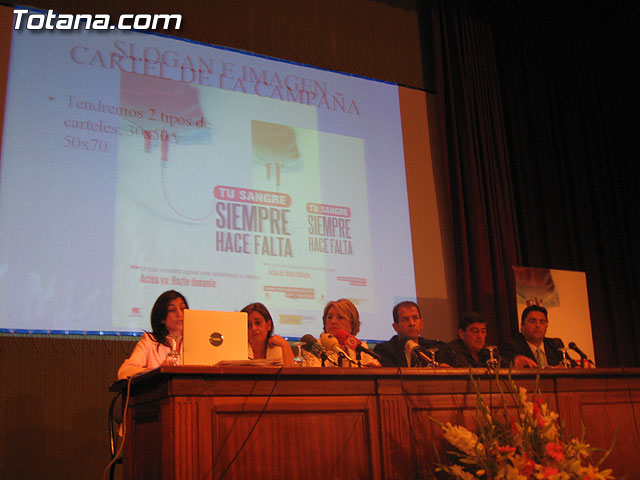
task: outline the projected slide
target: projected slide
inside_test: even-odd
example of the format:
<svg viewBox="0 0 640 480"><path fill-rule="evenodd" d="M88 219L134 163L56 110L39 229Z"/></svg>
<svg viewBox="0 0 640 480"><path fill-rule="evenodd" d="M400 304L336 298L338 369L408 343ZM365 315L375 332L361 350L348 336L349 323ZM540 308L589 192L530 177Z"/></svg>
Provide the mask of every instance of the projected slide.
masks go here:
<svg viewBox="0 0 640 480"><path fill-rule="evenodd" d="M389 338L390 310L397 301L416 297L398 92L396 86L159 36L113 31L99 34L83 31L69 33L17 31L12 39L0 169L0 329L26 331L136 332L149 328L149 312L156 297L164 290L175 289L184 293L193 309L237 310L256 300L265 303L274 316L278 334L294 337L321 332L321 312L327 301L345 297L352 299L361 313L363 339Z"/></svg>

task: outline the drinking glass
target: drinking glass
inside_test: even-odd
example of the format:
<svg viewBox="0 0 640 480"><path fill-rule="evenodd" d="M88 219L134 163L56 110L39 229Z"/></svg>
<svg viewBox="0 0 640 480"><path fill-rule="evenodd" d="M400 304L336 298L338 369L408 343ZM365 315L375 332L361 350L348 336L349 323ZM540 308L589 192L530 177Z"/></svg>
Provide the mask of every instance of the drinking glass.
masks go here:
<svg viewBox="0 0 640 480"><path fill-rule="evenodd" d="M305 345L305 342L298 341L293 343L294 360L294 367L302 367L304 362L304 359L302 351L302 346Z"/></svg>
<svg viewBox="0 0 640 480"><path fill-rule="evenodd" d="M178 338L174 337L169 337L171 342L171 351L167 355L166 360L166 364L172 366L176 366L181 364L181 357L180 353L177 348L177 342Z"/></svg>
<svg viewBox="0 0 640 480"><path fill-rule="evenodd" d="M486 346L485 347L489 352L489 359L487 359L486 364L488 369L493 370L494 370L498 369L499 365L499 360L495 357L494 352L497 348L497 346Z"/></svg>
<svg viewBox="0 0 640 480"><path fill-rule="evenodd" d="M572 365L571 360L568 353L569 349L567 348L563 348L561 349L563 357L561 362L560 363L560 367L568 369L572 367Z"/></svg>
<svg viewBox="0 0 640 480"><path fill-rule="evenodd" d="M429 367L434 368L439 367L439 363L436 360L436 353L440 350L437 348L430 348L425 351L428 353L429 361L427 365L427 367Z"/></svg>

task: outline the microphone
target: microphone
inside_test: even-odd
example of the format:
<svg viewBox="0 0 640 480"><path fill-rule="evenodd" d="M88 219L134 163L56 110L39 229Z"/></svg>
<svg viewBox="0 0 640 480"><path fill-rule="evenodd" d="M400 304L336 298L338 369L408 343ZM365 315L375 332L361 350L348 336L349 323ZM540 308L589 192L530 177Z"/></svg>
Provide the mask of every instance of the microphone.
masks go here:
<svg viewBox="0 0 640 480"><path fill-rule="evenodd" d="M326 362L327 356L321 344L310 334L305 334L300 340L306 344L302 346L304 350L321 359Z"/></svg>
<svg viewBox="0 0 640 480"><path fill-rule="evenodd" d="M428 364L432 363L432 360L420 349L420 345L412 339L408 339L405 344L404 347L405 352L409 355L410 358L414 356L414 355L420 358L420 359Z"/></svg>
<svg viewBox="0 0 640 480"><path fill-rule="evenodd" d="M324 349L328 351L332 351L338 354L342 358L346 358L350 363L357 364L341 347L337 339L333 335L323 332L320 336L320 341Z"/></svg>
<svg viewBox="0 0 640 480"><path fill-rule="evenodd" d="M335 336L338 340L340 344L358 352L364 352L376 359L380 361L381 357L376 353L363 345L361 341L343 329L336 329L335 332Z"/></svg>
<svg viewBox="0 0 640 480"><path fill-rule="evenodd" d="M580 350L576 344L576 342L569 342L569 348L575 352L584 360L590 360L587 358L587 354Z"/></svg>
<svg viewBox="0 0 640 480"><path fill-rule="evenodd" d="M592 365L592 366L596 366L595 365L587 356L576 344L575 342L569 342L568 347L580 355L581 368L584 368L585 362Z"/></svg>

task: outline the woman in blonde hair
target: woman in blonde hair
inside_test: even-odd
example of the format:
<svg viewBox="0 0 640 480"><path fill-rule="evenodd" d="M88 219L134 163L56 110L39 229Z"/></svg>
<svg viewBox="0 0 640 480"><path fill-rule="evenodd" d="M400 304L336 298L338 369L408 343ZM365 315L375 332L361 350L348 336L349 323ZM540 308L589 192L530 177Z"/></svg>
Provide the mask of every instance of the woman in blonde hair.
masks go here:
<svg viewBox="0 0 640 480"><path fill-rule="evenodd" d="M360 332L360 324L359 313L356 307L350 300L344 298L335 301L331 301L326 304L323 315L323 324L324 332L334 335L337 330L344 330L355 337ZM366 366L381 366L378 360L364 352L361 355L361 365ZM356 352L351 348L343 346L350 358L356 359ZM351 362L343 362L344 366L348 365L352 366ZM362 341L363 347L367 345Z"/></svg>

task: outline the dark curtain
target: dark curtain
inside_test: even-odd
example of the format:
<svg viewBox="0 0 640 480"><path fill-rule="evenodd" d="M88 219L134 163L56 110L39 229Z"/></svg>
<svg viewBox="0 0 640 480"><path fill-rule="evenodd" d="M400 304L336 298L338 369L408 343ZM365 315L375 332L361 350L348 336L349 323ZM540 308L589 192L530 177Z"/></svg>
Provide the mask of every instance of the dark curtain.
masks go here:
<svg viewBox="0 0 640 480"><path fill-rule="evenodd" d="M638 294L640 256L634 251L640 240L636 172L638 122L635 111L638 83L638 7L632 2L597 3L593 2L518 1L490 2L443 1L434 3L438 94L441 104L452 219L456 244L461 308L474 308L489 317L493 306L500 341L517 329L510 265L519 265L586 271L594 344L600 366L639 365L640 316Z"/></svg>
<svg viewBox="0 0 640 480"><path fill-rule="evenodd" d="M534 2L503 2L492 12L496 50L501 78L522 257L525 265L585 271L587 276L594 345L600 365L639 365L640 318L638 296L635 291L640 282L638 265L638 191L633 158L638 158L637 147L638 126L633 99L637 102L638 74L638 4L634 2L571 2L538 1Z"/></svg>
<svg viewBox="0 0 640 480"><path fill-rule="evenodd" d="M491 29L482 16L476 1L455 2L443 0L434 2L433 25L435 40L436 86L442 135L443 157L453 234L460 305L460 311L479 311L488 321L488 342L503 341L511 337L511 320L516 314L514 299L515 291L511 266L520 264L520 258L504 124Z"/></svg>

